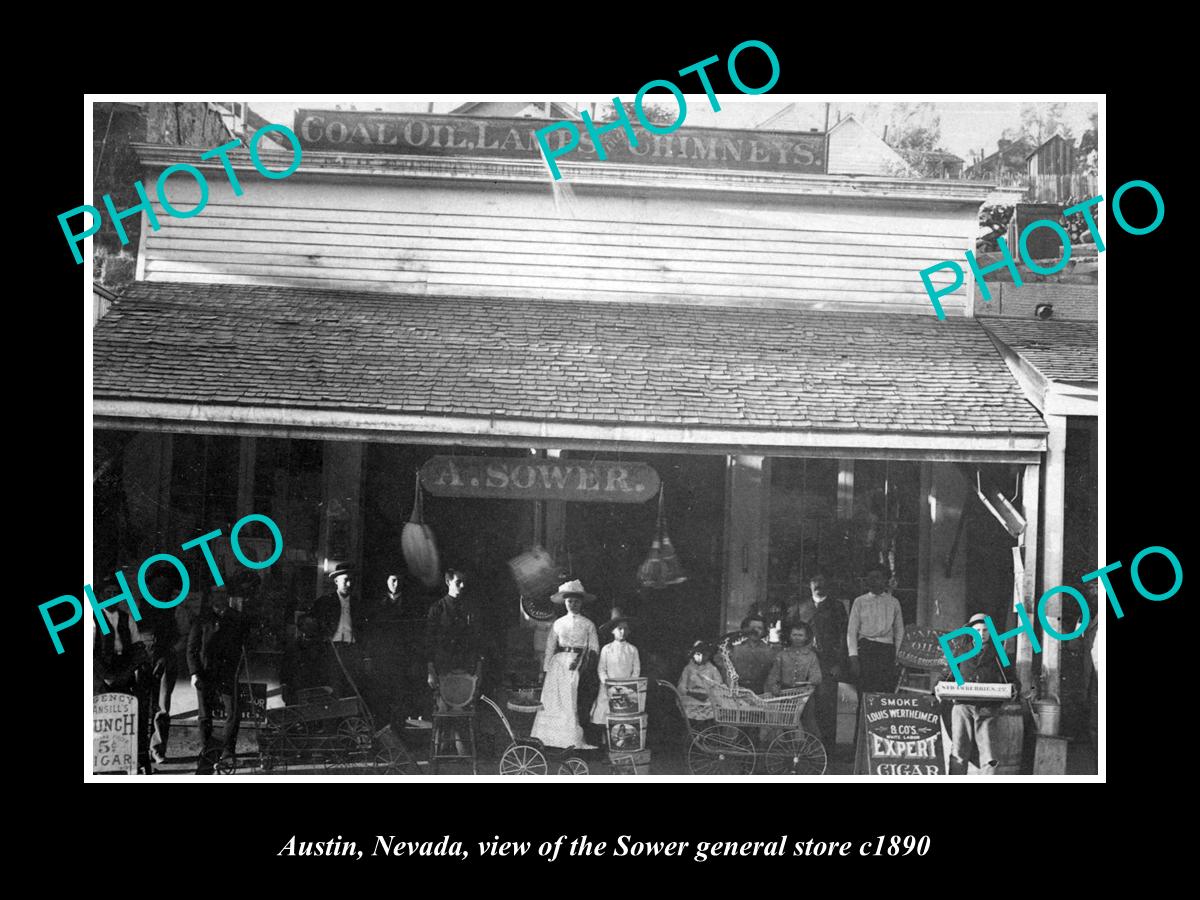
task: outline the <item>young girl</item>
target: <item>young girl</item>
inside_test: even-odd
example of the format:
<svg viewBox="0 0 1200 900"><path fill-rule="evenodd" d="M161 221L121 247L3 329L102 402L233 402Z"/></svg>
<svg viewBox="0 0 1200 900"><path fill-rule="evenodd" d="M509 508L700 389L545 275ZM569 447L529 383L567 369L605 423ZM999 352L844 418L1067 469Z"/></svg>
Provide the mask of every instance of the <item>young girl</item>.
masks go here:
<svg viewBox="0 0 1200 900"><path fill-rule="evenodd" d="M712 683L724 683L720 671L711 661L713 651L712 646L703 641L696 641L691 650L691 659L684 668L678 683L678 689L682 697L684 708L688 718L696 722L706 722L714 719L707 693L708 685Z"/></svg>
<svg viewBox="0 0 1200 900"><path fill-rule="evenodd" d="M609 711L607 692L604 685L610 680L636 678L640 676L640 658L637 648L627 641L630 621L629 617L617 614L600 628L601 635L611 632L613 640L603 646L600 652L598 666L598 673L600 681L600 691L592 710L591 722L597 725L606 725Z"/></svg>
<svg viewBox="0 0 1200 900"><path fill-rule="evenodd" d="M776 657L765 683L764 696L772 696L781 690L807 684L821 685L822 675L819 659L811 646L813 631L812 626L801 620L790 627L788 644ZM817 723L815 715L815 705L810 697L802 713L801 724L806 730L819 737L823 737Z"/></svg>

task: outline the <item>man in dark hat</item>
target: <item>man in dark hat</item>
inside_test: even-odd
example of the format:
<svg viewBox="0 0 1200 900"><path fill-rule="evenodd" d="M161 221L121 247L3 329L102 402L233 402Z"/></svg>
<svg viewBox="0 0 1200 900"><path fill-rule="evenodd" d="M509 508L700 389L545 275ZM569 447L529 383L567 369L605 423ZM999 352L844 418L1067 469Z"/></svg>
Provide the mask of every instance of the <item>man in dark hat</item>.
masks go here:
<svg viewBox="0 0 1200 900"><path fill-rule="evenodd" d="M333 687L337 698L353 696L357 687L361 693L365 688L365 655L362 650L369 631L368 613L365 605L354 590L354 573L350 563L341 563L333 566L327 574L334 586L334 590L318 598L312 608L312 615L317 620L321 637L332 645L328 666L328 684Z"/></svg>
<svg viewBox="0 0 1200 900"><path fill-rule="evenodd" d="M154 710L150 754L155 764L166 762L170 725L172 697L178 672L178 653L180 638L175 609L162 609L147 603L142 609L142 620L139 624L151 668L150 678L151 704ZM177 579L160 573L150 580L149 588L154 598L165 602L178 595L180 586Z"/></svg>
<svg viewBox="0 0 1200 900"><path fill-rule="evenodd" d="M328 650L321 636L320 625L310 611L299 613L297 617L295 638L287 643L281 666L281 691L286 705L292 705L298 702L298 695L300 691L325 685L328 680Z"/></svg>
<svg viewBox="0 0 1200 900"><path fill-rule="evenodd" d="M215 706L219 703L226 713L221 756L233 764L236 760L236 746L240 723L240 714L237 684L243 646L242 614L230 606L228 592L224 586L211 588L205 611L192 623L187 642L187 658L192 685L196 688L202 745L197 774L213 774L215 745L212 739L212 725Z"/></svg>
<svg viewBox="0 0 1200 900"><path fill-rule="evenodd" d="M371 612L371 627L370 642L367 648L371 661L371 673L377 694L375 706L378 714L386 715L398 725L407 715L415 716L424 711L417 696L423 697L425 692L414 693L414 688L422 679L412 677L413 666L420 664L418 648L421 634L424 628L423 617L416 619L410 610L413 605L402 596L400 577L390 573L386 579L386 593L380 594Z"/></svg>
<svg viewBox="0 0 1200 900"><path fill-rule="evenodd" d="M846 670L848 664L847 645L848 614L842 603L831 596L823 576L817 573L810 579L811 613L808 619L813 631L813 647L820 662L822 679L811 702L823 739L831 750L836 743L839 682L849 677Z"/></svg>
<svg viewBox="0 0 1200 900"><path fill-rule="evenodd" d="M998 762L992 744L992 727L1004 701L957 701L952 701L949 718L950 748L949 775L992 775ZM1006 683L1008 679L998 658L987 628L987 615L976 612L966 625L975 629L982 643L979 653L959 663L959 671L964 683ZM942 680L952 680L947 666Z"/></svg>

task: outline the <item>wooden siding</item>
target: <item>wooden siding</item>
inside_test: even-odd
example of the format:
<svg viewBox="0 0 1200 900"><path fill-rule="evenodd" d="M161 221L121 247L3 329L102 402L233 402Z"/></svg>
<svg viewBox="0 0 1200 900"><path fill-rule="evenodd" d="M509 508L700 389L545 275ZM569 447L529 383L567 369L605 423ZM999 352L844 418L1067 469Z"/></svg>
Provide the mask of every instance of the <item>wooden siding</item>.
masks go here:
<svg viewBox="0 0 1200 900"><path fill-rule="evenodd" d="M693 192L689 197L600 195L580 188L557 208L550 187L306 182L300 178L271 182L243 177L244 196L234 197L227 184L210 175L210 201L201 214L184 220L159 213L160 230L145 232L142 278L153 281L291 285L411 294L724 303L773 306L814 305L928 313L931 308L918 272L938 261L961 258L977 230L973 211L963 206L936 209L930 204L831 198L793 198L777 201ZM174 207L187 211L199 197L193 181L177 175L167 186ZM941 300L948 313L962 314L968 286ZM943 271L934 282L949 283Z"/></svg>

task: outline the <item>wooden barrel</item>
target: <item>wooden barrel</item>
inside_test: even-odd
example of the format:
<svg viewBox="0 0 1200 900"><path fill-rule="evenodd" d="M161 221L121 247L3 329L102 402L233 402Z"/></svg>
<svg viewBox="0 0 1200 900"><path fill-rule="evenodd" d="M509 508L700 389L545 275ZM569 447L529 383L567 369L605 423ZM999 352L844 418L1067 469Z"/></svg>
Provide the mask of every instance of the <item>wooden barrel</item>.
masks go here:
<svg viewBox="0 0 1200 900"><path fill-rule="evenodd" d="M1023 745L1024 741L1024 720L1023 709L1019 701L1002 705L992 725L991 732L992 749L996 762L993 775L1021 775Z"/></svg>

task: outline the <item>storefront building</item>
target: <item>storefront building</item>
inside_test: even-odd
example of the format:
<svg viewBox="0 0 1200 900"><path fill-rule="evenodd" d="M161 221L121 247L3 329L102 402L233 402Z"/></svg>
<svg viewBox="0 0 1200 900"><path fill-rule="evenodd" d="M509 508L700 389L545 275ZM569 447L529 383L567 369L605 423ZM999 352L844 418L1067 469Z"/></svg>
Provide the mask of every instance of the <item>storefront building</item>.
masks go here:
<svg viewBox="0 0 1200 900"><path fill-rule="evenodd" d="M934 317L917 272L972 247L986 184L825 174L822 136L735 132L685 128L670 137L642 135L642 152L602 161L583 152L558 160L565 180L555 188L529 134L540 120L299 111L293 126L305 146L301 167L284 181L259 177L245 153L231 155L244 194L236 197L221 166L176 146L138 145L147 183L175 162L199 165L209 182L209 204L191 219L161 215L157 232L142 225L137 277L95 325L94 401L97 455L113 462L97 486L97 568L103 572L260 511L281 525L286 551L264 580L259 651L282 653L292 615L327 589L323 573L333 559L358 564L364 595L381 596L387 574L407 572L399 538L413 508L417 473L435 457L479 458L481 473L507 460L504 488L424 493L424 510L444 564L466 567L485 615L494 679L534 664L538 628L522 614L508 561L537 543L598 596L601 616L613 603L644 618L636 641L664 677L675 678L692 641L736 628L748 611L775 599L790 606L818 570L852 598L866 569L881 563L893 569L906 621L949 630L979 611L1010 619L1015 541L970 495L997 483L1031 523L1019 544L1025 602L1040 595L1038 504L1049 429L973 311L973 283L942 299L948 319ZM655 534L658 492L636 502L609 502L629 482L587 474L595 461L649 467L661 485L668 531L688 580L659 590L642 588L636 575ZM191 180L171 181L171 203L186 209L200 200ZM291 154L263 149L267 166L282 171ZM572 483L588 498L552 499ZM1028 678L1034 659L1024 645L1018 664ZM409 577L406 591L438 596ZM536 485L548 496L522 499Z"/></svg>

